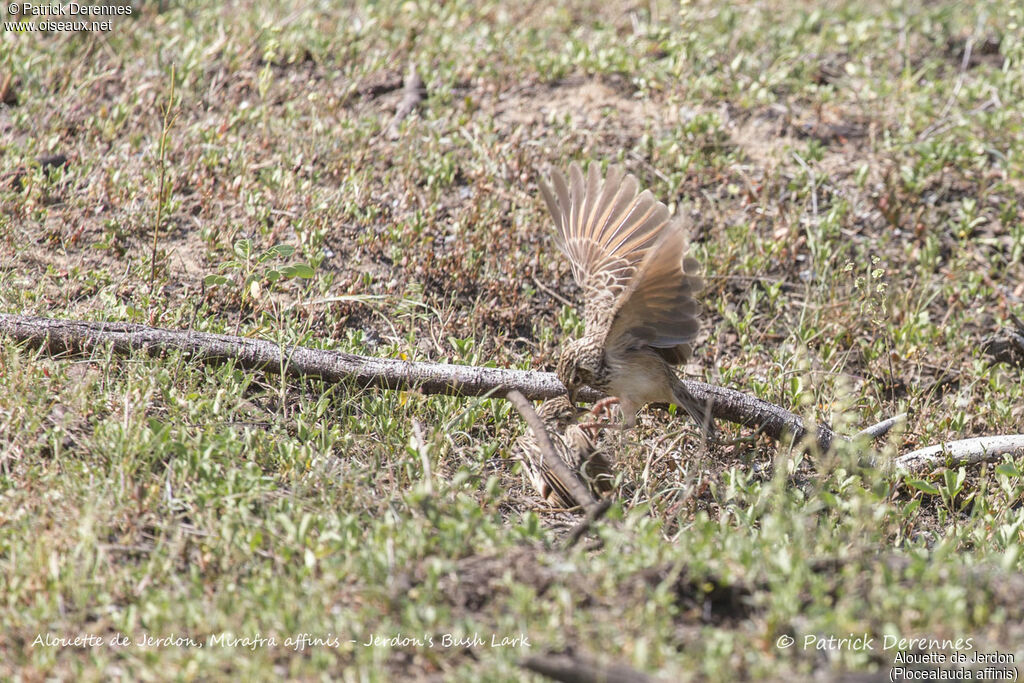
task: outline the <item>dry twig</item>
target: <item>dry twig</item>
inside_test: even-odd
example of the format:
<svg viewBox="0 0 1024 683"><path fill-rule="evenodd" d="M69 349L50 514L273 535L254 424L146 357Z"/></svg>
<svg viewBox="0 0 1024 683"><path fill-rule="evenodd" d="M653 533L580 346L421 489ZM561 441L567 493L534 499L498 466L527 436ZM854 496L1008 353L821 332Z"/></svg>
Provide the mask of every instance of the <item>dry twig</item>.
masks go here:
<svg viewBox="0 0 1024 683"><path fill-rule="evenodd" d="M139 351L155 356L177 351L194 360L211 364L233 362L243 368L300 377L316 377L328 382L351 381L358 386L454 395L505 397L509 391L516 390L527 400L542 400L564 394L565 388L553 373L407 361L361 356L335 351L313 349L227 335L167 330L136 324L62 320L0 313L0 333L52 355L97 353L110 346L116 354L126 355ZM713 417L753 428L779 441L788 434L799 442L810 433L802 418L773 404L726 388L684 380L691 395L708 406ZM970 465L997 459L1024 449L1024 435L980 437L921 449L895 459L895 466L916 472L948 465ZM834 440L843 438L825 426L817 426L815 442L822 451L828 450ZM902 417L898 415L861 432L878 438ZM597 401L602 394L589 389L581 392L581 400Z"/></svg>
<svg viewBox="0 0 1024 683"><path fill-rule="evenodd" d="M900 423L905 421L907 417L907 413L901 413L863 429L856 434L854 438L866 436L872 439L877 439L887 434L895 426Z"/></svg>
<svg viewBox="0 0 1024 683"><path fill-rule="evenodd" d="M177 351L192 359L206 363L234 362L242 368L299 377L316 377L328 382L349 381L360 387L375 387L396 390L416 389L427 394L502 397L513 388L531 400L542 400L565 394L565 388L553 373L525 371L367 357L335 351L313 349L233 336L185 331L171 331L137 324L62 320L0 313L0 332L33 348L39 348L53 355L95 353L110 347L120 356L139 351L155 356ZM714 418L754 428L774 439L781 440L788 434L799 442L811 433L800 416L765 401L728 389L699 382L683 380L690 394L709 409ZM838 436L822 424L815 430L815 441L819 450L826 451ZM601 393L589 389L580 392L580 400L593 401L602 397Z"/></svg>
<svg viewBox="0 0 1024 683"><path fill-rule="evenodd" d="M519 663L521 667L542 675L550 679L564 683L654 683L655 679L641 672L621 664L609 665L602 665L592 659L578 655L567 653L535 656L524 659Z"/></svg>
<svg viewBox="0 0 1024 683"><path fill-rule="evenodd" d="M595 505L586 509L586 517L574 527L566 537L563 547L564 550L568 550L574 546L592 527L607 511L611 507L612 501L606 498L602 500Z"/></svg>
<svg viewBox="0 0 1024 683"><path fill-rule="evenodd" d="M895 459L894 464L898 468L917 473L933 470L945 466L977 465L983 462L998 461L1007 455L1018 456L1024 454L1024 434L987 436L949 442L916 450Z"/></svg>
<svg viewBox="0 0 1024 683"><path fill-rule="evenodd" d="M413 112L426 96L426 88L414 62L410 62L403 88L403 96L396 108L395 114L388 127L388 133L391 138L398 138L400 123Z"/></svg>

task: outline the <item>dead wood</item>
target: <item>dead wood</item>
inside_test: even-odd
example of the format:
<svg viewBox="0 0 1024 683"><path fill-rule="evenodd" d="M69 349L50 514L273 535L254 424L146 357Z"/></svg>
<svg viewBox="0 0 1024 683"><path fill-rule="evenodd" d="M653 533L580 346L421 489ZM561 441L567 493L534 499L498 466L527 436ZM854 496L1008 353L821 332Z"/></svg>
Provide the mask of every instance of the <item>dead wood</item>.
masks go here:
<svg viewBox="0 0 1024 683"><path fill-rule="evenodd" d="M563 550L569 550L577 543L610 508L613 501L609 498L605 498L592 507L587 508L585 518L569 531L563 544Z"/></svg>
<svg viewBox="0 0 1024 683"><path fill-rule="evenodd" d="M403 86L403 96L396 108L395 114L388 127L388 133L390 137L397 138L399 134L399 126L403 120L411 114L426 96L426 87L414 63L410 62Z"/></svg>
<svg viewBox="0 0 1024 683"><path fill-rule="evenodd" d="M868 427L858 432L855 437L867 436L873 439L877 439L887 434L894 427L898 424L906 421L907 413L901 413L886 419Z"/></svg>
<svg viewBox="0 0 1024 683"><path fill-rule="evenodd" d="M521 667L542 675L550 679L564 683L653 683L656 679L622 664L603 665L588 657L568 653L533 656L525 659L518 663Z"/></svg>
<svg viewBox="0 0 1024 683"><path fill-rule="evenodd" d="M949 442L916 450L894 459L894 465L898 468L917 473L927 472L944 466L953 467L977 465L983 462L999 461L1005 456L1024 456L1024 434L1010 435L986 436Z"/></svg>
<svg viewBox="0 0 1024 683"><path fill-rule="evenodd" d="M154 357L176 351L193 360L212 364L232 362L245 369L302 377L315 377L331 383L350 382L361 388L373 387L395 390L417 390L427 394L504 397L513 388L531 400L544 400L565 393L565 388L553 373L366 357L342 352L278 344L270 341L190 331L173 331L136 324L53 319L0 313L0 333L52 355L88 355L102 352L109 347L119 355L142 352ZM690 394L699 402L708 406L713 417L756 429L774 439L781 440L789 435L799 442L811 432L800 416L765 401L733 390L693 381L683 380ZM816 446L825 452L837 437L827 426L818 425L815 432ZM580 400L593 401L603 397L599 392L587 389L580 393Z"/></svg>

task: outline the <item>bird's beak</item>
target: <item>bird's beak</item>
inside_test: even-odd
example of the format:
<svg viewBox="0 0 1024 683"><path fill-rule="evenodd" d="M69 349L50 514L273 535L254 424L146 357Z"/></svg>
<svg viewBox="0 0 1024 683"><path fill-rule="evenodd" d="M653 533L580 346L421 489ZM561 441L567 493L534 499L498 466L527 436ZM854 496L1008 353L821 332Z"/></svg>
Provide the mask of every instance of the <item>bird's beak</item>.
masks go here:
<svg viewBox="0 0 1024 683"><path fill-rule="evenodd" d="M571 388L567 389L568 397L570 402L574 408L577 406L577 397L580 388L576 387Z"/></svg>

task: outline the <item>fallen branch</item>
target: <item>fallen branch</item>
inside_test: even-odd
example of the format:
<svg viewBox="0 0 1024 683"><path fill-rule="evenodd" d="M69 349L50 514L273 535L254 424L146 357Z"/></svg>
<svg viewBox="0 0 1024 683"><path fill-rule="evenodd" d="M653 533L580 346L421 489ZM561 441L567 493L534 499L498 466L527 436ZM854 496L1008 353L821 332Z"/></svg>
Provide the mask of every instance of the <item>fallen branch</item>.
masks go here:
<svg viewBox="0 0 1024 683"><path fill-rule="evenodd" d="M544 676L550 679L564 683L653 683L656 679L625 665L603 665L590 658L572 654L552 654L529 657L519 662L519 666Z"/></svg>
<svg viewBox="0 0 1024 683"><path fill-rule="evenodd" d="M858 432L853 438L865 436L869 437L873 439L877 439L887 434L896 425L906 420L907 413L901 413L870 426Z"/></svg>
<svg viewBox="0 0 1024 683"><path fill-rule="evenodd" d="M605 498L592 507L587 509L585 518L574 527L566 537L563 546L563 550L569 550L580 540L607 511L611 507L612 503L611 499Z"/></svg>
<svg viewBox="0 0 1024 683"><path fill-rule="evenodd" d="M599 504L588 488L558 455L555 451L544 423L537 414L532 405L519 391L514 389L507 392L506 397L519 412L533 432L540 450L543 462L568 489L573 498L580 504L589 515Z"/></svg>
<svg viewBox="0 0 1024 683"><path fill-rule="evenodd" d="M302 377L315 377L331 383L349 381L360 387L374 387L395 390L418 390L427 394L504 397L513 388L531 400L543 400L565 393L565 388L553 373L526 371L367 357L336 351L314 349L234 336L187 331L171 331L137 324L62 320L0 313L0 333L52 355L89 354L111 348L120 355L142 352L154 357L177 351L193 360L212 364L232 362L245 369ZM800 416L767 402L736 391L699 382L682 380L688 391L700 404L708 405L714 418L754 428L774 439L782 440L787 434L799 442L810 433ZM838 436L826 426L817 426L815 442L821 451L826 451ZM586 388L578 397L584 401L595 401L604 395Z"/></svg>
<svg viewBox="0 0 1024 683"><path fill-rule="evenodd" d="M418 362L360 356L343 352L282 345L269 341L234 336L187 331L173 331L136 324L61 320L5 314L0 313L0 332L32 348L41 349L52 355L87 355L105 350L109 345L119 356L142 352L154 357L177 351L195 361L212 364L234 362L241 368L298 377L313 377L334 383L350 381L362 388L372 387L396 390L417 389L427 394L503 397L509 389L517 389L531 400L542 400L565 393L564 387L553 374L460 365Z"/></svg>
<svg viewBox="0 0 1024 683"><path fill-rule="evenodd" d="M426 96L426 88L414 62L410 62L403 86L403 96L396 108L395 114L388 127L388 133L390 137L397 138L399 134L399 127L402 121L410 115Z"/></svg>
<svg viewBox="0 0 1024 683"><path fill-rule="evenodd" d="M1001 460L1005 455L1016 456L1024 455L1024 434L1010 435L987 436L949 442L917 450L894 459L894 465L898 468L917 473L932 470L945 466L953 467L974 465L986 462Z"/></svg>

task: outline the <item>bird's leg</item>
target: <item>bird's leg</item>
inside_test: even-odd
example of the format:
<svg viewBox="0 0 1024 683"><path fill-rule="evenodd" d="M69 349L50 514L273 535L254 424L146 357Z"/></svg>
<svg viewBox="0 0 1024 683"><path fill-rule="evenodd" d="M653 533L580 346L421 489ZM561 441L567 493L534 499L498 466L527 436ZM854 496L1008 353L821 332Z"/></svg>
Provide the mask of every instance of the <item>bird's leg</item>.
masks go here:
<svg viewBox="0 0 1024 683"><path fill-rule="evenodd" d="M615 428L617 427L611 424L594 421L590 421L579 424L578 427L587 434L588 437L592 442L596 442L602 429Z"/></svg>
<svg viewBox="0 0 1024 683"><path fill-rule="evenodd" d="M608 414L610 420L611 414L610 409L612 405L617 405L621 403L620 398L613 396L609 396L597 401L590 412L594 415L595 420L599 419L602 413Z"/></svg>
<svg viewBox="0 0 1024 683"><path fill-rule="evenodd" d="M604 398L598 401L589 412L595 419L578 425L582 429L591 431L591 439L596 439L601 429L622 429L622 425L615 424L611 423L611 416L610 407L620 403L620 398L612 396ZM602 415L607 415L609 420L606 422L599 421Z"/></svg>

